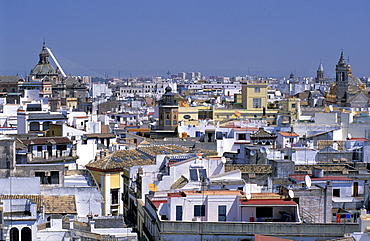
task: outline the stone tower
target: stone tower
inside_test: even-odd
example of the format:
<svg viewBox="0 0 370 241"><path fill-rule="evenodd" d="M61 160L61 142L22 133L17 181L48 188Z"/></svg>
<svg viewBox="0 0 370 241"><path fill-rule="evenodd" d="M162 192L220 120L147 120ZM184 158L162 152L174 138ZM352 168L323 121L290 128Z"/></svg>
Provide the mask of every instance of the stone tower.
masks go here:
<svg viewBox="0 0 370 241"><path fill-rule="evenodd" d="M338 103L344 103L347 101L348 81L348 69L349 71L348 65L345 60L343 56L343 52L342 50L340 58L337 65L336 66L336 99Z"/></svg>
<svg viewBox="0 0 370 241"><path fill-rule="evenodd" d="M323 84L325 80L324 72L324 68L321 62L319 66L320 67L318 67L316 79L316 83L321 83Z"/></svg>
<svg viewBox="0 0 370 241"><path fill-rule="evenodd" d="M174 94L172 92L172 88L169 86L167 86L161 100L159 102L159 122L158 129L161 130L175 131L178 125L178 106L177 102L174 98Z"/></svg>

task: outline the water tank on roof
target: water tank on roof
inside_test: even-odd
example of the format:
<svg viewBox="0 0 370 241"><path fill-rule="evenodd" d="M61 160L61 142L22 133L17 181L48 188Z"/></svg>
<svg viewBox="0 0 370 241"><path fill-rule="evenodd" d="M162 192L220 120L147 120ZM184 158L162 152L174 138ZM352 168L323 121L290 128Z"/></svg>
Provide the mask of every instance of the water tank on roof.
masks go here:
<svg viewBox="0 0 370 241"><path fill-rule="evenodd" d="M316 167L312 168L312 177L319 178L319 177L323 177L324 175L324 170L320 168L314 168Z"/></svg>

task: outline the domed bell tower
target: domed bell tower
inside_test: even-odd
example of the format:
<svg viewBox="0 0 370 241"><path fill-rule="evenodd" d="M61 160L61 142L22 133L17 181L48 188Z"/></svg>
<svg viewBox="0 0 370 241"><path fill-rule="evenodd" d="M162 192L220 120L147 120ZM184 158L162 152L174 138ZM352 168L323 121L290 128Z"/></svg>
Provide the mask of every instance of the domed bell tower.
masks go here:
<svg viewBox="0 0 370 241"><path fill-rule="evenodd" d="M162 98L159 102L159 122L158 129L161 130L175 131L178 125L178 104L176 100L174 99L174 95L172 92L172 88L168 85L165 90L165 94L163 94Z"/></svg>

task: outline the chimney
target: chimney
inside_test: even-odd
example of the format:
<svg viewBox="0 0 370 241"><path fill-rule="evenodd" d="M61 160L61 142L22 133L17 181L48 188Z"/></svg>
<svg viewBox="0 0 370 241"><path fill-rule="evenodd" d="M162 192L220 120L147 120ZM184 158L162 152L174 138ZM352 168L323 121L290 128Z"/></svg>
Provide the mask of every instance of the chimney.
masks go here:
<svg viewBox="0 0 370 241"><path fill-rule="evenodd" d="M74 219L70 218L72 219L69 219L70 225L70 230L73 230L74 228Z"/></svg>
<svg viewBox="0 0 370 241"><path fill-rule="evenodd" d="M365 180L364 187L364 205L367 210L369 207L369 185L370 187L368 180Z"/></svg>
<svg viewBox="0 0 370 241"><path fill-rule="evenodd" d="M89 224L90 222L90 231L93 232L94 232L95 226L95 221L94 220L90 220Z"/></svg>

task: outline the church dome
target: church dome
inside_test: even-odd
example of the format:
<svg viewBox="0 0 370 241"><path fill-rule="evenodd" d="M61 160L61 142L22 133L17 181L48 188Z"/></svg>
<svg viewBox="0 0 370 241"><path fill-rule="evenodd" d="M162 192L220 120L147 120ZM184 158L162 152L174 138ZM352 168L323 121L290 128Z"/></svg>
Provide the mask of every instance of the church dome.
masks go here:
<svg viewBox="0 0 370 241"><path fill-rule="evenodd" d="M39 55L39 61L37 65L31 70L30 75L32 75L36 77L37 78L41 78L45 76L55 75L59 75L58 74L54 67L50 64L49 59L49 53L44 42L42 50Z"/></svg>
<svg viewBox="0 0 370 241"><path fill-rule="evenodd" d="M173 89L169 86L168 85L165 89L165 92L171 92L172 90Z"/></svg>

